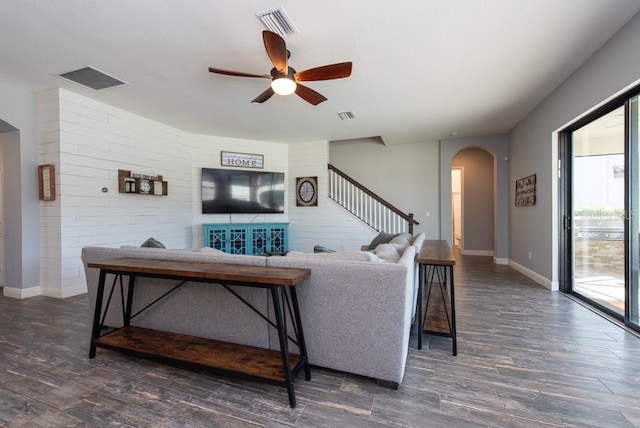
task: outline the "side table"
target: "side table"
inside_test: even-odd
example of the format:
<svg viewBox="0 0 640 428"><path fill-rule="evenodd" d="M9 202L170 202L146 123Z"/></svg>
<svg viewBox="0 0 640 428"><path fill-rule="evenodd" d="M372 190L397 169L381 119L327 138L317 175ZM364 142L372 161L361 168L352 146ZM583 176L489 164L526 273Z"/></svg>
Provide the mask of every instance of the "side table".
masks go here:
<svg viewBox="0 0 640 428"><path fill-rule="evenodd" d="M455 310L454 277L454 267L456 263L452 250L447 241L443 240L425 240L416 258L419 270L419 283L416 313L416 321L418 332L418 349L422 349L422 337L423 333L448 337L452 338L453 355L457 356L457 344ZM423 296L425 287L427 292L426 303L423 319L422 309L423 305Z"/></svg>

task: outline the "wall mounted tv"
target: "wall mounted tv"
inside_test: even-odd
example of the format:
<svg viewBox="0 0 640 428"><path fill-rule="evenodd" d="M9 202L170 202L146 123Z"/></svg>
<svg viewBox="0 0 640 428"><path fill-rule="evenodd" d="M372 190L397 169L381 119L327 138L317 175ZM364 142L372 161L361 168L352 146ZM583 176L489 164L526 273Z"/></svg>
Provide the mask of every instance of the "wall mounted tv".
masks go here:
<svg viewBox="0 0 640 428"><path fill-rule="evenodd" d="M285 185L283 172L252 171L208 168L202 168L202 214L239 213L284 213L284 197Z"/></svg>

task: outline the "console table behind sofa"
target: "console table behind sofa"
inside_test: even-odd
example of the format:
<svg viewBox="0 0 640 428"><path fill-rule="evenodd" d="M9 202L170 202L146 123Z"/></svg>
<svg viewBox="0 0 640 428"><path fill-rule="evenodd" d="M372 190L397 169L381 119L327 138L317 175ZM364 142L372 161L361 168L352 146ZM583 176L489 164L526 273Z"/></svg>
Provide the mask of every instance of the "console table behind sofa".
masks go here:
<svg viewBox="0 0 640 428"><path fill-rule="evenodd" d="M88 263L86 267L100 269L93 321L89 358L95 358L97 347L121 351L132 355L193 368L217 370L225 374L234 374L267 381L287 388L290 406L295 408L296 402L293 384L298 371L304 370L307 381L311 377L295 286L311 274L309 269L243 265L180 260L173 261L123 257L99 262ZM157 330L132 326L130 321L173 293L183 288L189 292L187 282L209 286L222 286L276 329L278 333L279 352L271 350ZM159 298L146 304L140 311L132 312L137 278L161 278L175 281L175 286ZM236 287L246 287L268 289L271 293L275 322L237 294ZM113 330L103 325L104 315L109 309L112 293L119 283L121 295L125 296L124 283L128 283L126 295L124 302L123 327ZM289 354L289 339L298 347L300 354ZM106 293L106 281L107 275L113 276L111 290ZM293 332L287 332L287 323L291 323ZM102 300L107 297L105 308ZM289 317L284 308L289 308Z"/></svg>

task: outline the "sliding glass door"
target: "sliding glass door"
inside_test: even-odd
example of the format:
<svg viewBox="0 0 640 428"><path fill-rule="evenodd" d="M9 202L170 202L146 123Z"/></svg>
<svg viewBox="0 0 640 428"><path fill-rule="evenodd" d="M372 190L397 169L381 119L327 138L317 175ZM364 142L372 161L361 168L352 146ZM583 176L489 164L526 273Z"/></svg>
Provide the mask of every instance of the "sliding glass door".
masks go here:
<svg viewBox="0 0 640 428"><path fill-rule="evenodd" d="M621 99L569 128L561 133L562 152L561 159L564 164L563 191L564 260L566 264L562 290L574 295L632 327L638 328L638 291L639 239L640 161L638 157L638 97L634 96Z"/></svg>
<svg viewBox="0 0 640 428"><path fill-rule="evenodd" d="M573 214L573 258L574 266L573 291L620 315L624 314L625 306L625 286L624 195L625 185L624 174L625 170L624 107L621 107L572 132L573 194L572 200Z"/></svg>
<svg viewBox="0 0 640 428"><path fill-rule="evenodd" d="M626 313L626 322L640 332L639 306L640 300L639 270L640 260L640 156L640 117L639 96L637 95L628 100L628 128L627 139L629 154L628 189L628 206L627 215L629 232L628 237L629 244L628 249L627 278L628 287Z"/></svg>

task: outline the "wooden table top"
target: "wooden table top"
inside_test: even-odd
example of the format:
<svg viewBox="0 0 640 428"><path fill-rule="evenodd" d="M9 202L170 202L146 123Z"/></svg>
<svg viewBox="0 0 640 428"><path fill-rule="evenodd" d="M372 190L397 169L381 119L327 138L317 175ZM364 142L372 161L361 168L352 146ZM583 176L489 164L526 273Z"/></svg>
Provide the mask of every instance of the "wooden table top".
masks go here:
<svg viewBox="0 0 640 428"><path fill-rule="evenodd" d="M416 262L419 264L444 265L455 265L456 261L451 248L446 240L425 240L419 252L416 257Z"/></svg>
<svg viewBox="0 0 640 428"><path fill-rule="evenodd" d="M129 274L137 274L143 276L164 276L203 281L209 280L213 282L219 280L270 285L293 286L311 275L311 269L280 267L271 267L218 263L191 261L167 260L136 258L116 258L100 262L88 263L88 267L102 269L112 273Z"/></svg>

